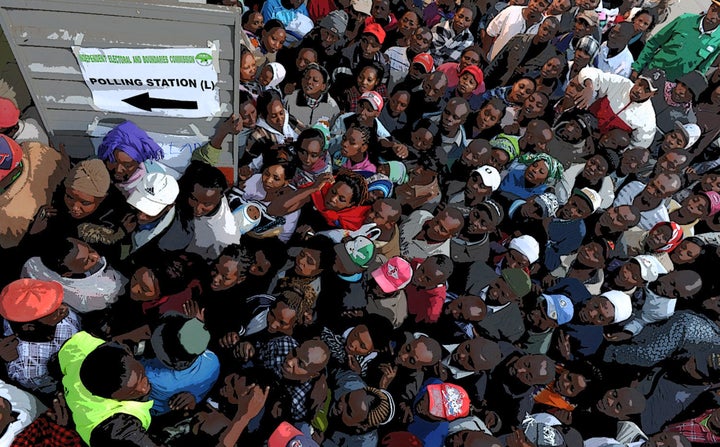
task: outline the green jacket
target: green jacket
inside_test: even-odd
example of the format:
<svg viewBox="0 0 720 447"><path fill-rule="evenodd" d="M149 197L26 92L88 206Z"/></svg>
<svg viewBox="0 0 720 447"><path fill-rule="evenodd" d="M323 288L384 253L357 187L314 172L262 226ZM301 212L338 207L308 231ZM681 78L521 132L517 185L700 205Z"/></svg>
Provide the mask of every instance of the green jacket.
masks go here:
<svg viewBox="0 0 720 447"><path fill-rule="evenodd" d="M149 427L151 419L150 412L153 402L119 401L107 399L92 395L81 382L80 375L80 370L83 360L95 349L105 342L100 339L96 338L83 331L76 334L66 342L58 353L58 357L63 377L63 381L66 402L71 412L76 426L76 430L84 441L89 445L93 429L110 417L119 413L124 413L138 418L145 429ZM99 370L97 374L103 374Z"/></svg>
<svg viewBox="0 0 720 447"><path fill-rule="evenodd" d="M632 66L633 70L639 73L646 69L659 68L665 70L668 81L676 81L680 76L693 70L706 73L720 52L720 26L708 34L701 34L699 26L704 17L696 14L683 14L672 21L647 41L644 48Z"/></svg>

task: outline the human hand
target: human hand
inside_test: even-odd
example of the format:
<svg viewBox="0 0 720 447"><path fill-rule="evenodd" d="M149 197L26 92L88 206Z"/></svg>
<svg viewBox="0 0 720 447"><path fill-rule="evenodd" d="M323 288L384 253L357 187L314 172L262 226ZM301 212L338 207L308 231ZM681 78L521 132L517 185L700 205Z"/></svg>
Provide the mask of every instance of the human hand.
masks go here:
<svg viewBox="0 0 720 447"><path fill-rule="evenodd" d="M135 213L127 213L121 220L121 224L126 233L132 233L136 229L138 224L137 217Z"/></svg>
<svg viewBox="0 0 720 447"><path fill-rule="evenodd" d="M398 405L401 411L401 420L403 424L408 424L412 422L414 418L412 407L407 404L408 403L402 402Z"/></svg>
<svg viewBox="0 0 720 447"><path fill-rule="evenodd" d="M383 389L387 389L387 388L397 375L398 368L388 363L384 363L378 366L382 374L382 376L379 382L379 388Z"/></svg>
<svg viewBox="0 0 720 447"><path fill-rule="evenodd" d="M620 331L612 333L608 333L604 334L604 338L609 342L619 342L628 340L632 337L632 333L622 330L624 331Z"/></svg>
<svg viewBox="0 0 720 447"><path fill-rule="evenodd" d="M266 386L263 390L257 385L252 385L246 394L239 396L237 406L238 412L242 412L250 419L256 416L263 408L269 394L270 388Z"/></svg>
<svg viewBox="0 0 720 447"><path fill-rule="evenodd" d="M19 356L17 349L19 342L17 335L13 334L11 335L0 339L0 357L6 362L11 362L17 359Z"/></svg>
<svg viewBox="0 0 720 447"><path fill-rule="evenodd" d="M402 159L403 159L407 158L409 154L409 150L406 145L405 145L401 143L393 143L391 147L392 150L395 154L397 156Z"/></svg>
<svg viewBox="0 0 720 447"><path fill-rule="evenodd" d="M200 307L197 301L191 299L182 304L183 311L186 315L191 317L196 318L202 322L204 322L204 315L205 309Z"/></svg>
<svg viewBox="0 0 720 447"><path fill-rule="evenodd" d="M45 230L47 227L49 220L57 214L57 210L49 205L42 205L36 214L28 232L32 235L37 234Z"/></svg>
<svg viewBox="0 0 720 447"><path fill-rule="evenodd" d="M254 172L250 166L246 165L241 167L238 170L238 179L242 181L246 181L248 179L253 175L254 175Z"/></svg>
<svg viewBox="0 0 720 447"><path fill-rule="evenodd" d="M569 360L571 356L571 351L570 338L569 334L565 334L564 330L559 330L558 335L557 347L560 354L564 359Z"/></svg>
<svg viewBox="0 0 720 447"><path fill-rule="evenodd" d="M236 332L229 332L219 339L219 344L220 346L227 349L232 348L240 341L240 335Z"/></svg>
<svg viewBox="0 0 720 447"><path fill-rule="evenodd" d="M237 358L246 361L250 360L254 356L255 352L253 345L249 342L241 342L234 346L233 355Z"/></svg>
<svg viewBox="0 0 720 447"><path fill-rule="evenodd" d="M334 183L334 176L330 173L326 172L321 174L317 177L312 185L313 188L317 191L319 191L325 184L330 183L330 184Z"/></svg>
<svg viewBox="0 0 720 447"><path fill-rule="evenodd" d="M54 423L63 427L67 427L70 420L69 410L63 393L59 392L53 400L53 409L47 411L47 415Z"/></svg>
<svg viewBox="0 0 720 447"><path fill-rule="evenodd" d="M168 404L171 410L175 411L178 410L193 410L196 405L196 399L191 393L187 392L181 392L172 396L169 401Z"/></svg>
<svg viewBox="0 0 720 447"><path fill-rule="evenodd" d="M584 84L582 89L572 98L575 102L576 107L580 109L586 109L590 104L591 99L592 101L593 90L592 81L586 80Z"/></svg>

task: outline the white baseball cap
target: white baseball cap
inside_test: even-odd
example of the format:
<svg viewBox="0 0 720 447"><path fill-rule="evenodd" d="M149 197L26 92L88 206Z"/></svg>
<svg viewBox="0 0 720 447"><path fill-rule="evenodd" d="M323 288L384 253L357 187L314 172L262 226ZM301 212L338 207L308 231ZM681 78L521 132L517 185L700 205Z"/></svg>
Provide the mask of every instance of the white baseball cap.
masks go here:
<svg viewBox="0 0 720 447"><path fill-rule="evenodd" d="M174 203L179 193L179 186L176 180L170 175L163 173L150 173L145 176L130 195L127 200L129 204L145 214L152 217L156 216L161 213L165 207Z"/></svg>
<svg viewBox="0 0 720 447"><path fill-rule="evenodd" d="M484 185L491 188L493 192L499 188L501 181L501 177L498 171L495 167L484 165L474 170L473 172L478 173L481 177L483 181Z"/></svg>

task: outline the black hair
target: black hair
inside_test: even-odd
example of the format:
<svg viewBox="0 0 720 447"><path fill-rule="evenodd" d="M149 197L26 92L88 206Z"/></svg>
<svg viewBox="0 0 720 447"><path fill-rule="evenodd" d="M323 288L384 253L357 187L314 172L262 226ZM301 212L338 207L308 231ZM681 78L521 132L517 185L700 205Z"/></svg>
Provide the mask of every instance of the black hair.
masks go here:
<svg viewBox="0 0 720 447"><path fill-rule="evenodd" d="M365 202L368 195L368 186L363 176L355 172L347 170L343 170L335 177L335 183L344 183L352 189L352 195L351 202L356 206Z"/></svg>
<svg viewBox="0 0 720 447"><path fill-rule="evenodd" d="M422 118L417 121L413 124L412 131L414 132L420 129L424 129L431 130L435 124L427 118Z"/></svg>
<svg viewBox="0 0 720 447"><path fill-rule="evenodd" d="M446 278L452 275L454 269L454 265L450 257L446 255L442 254L433 255L428 257L427 259L433 259L439 269L443 274Z"/></svg>
<svg viewBox="0 0 720 447"><path fill-rule="evenodd" d="M306 139L309 140L315 139L321 141L321 147L325 152L326 142L326 137L320 129L313 127L309 127L311 128L307 128L300 133L295 143L295 147L299 148Z"/></svg>
<svg viewBox="0 0 720 447"><path fill-rule="evenodd" d="M356 130L360 132L362 137L363 143L369 146L371 139L373 135L373 131L369 127L360 125L354 123L346 130L346 134L352 130Z"/></svg>
<svg viewBox="0 0 720 447"><path fill-rule="evenodd" d="M327 237L320 235L316 235L299 244L300 247L305 249L314 250L320 252L320 263L319 268L323 270L331 269L334 263L335 259L334 242Z"/></svg>
<svg viewBox="0 0 720 447"><path fill-rule="evenodd" d="M248 250L246 246L237 244L230 244L222 250L218 258L225 256L230 258L238 264L238 272L239 276L245 275L247 271L252 264L254 260L252 253Z"/></svg>
<svg viewBox="0 0 720 447"><path fill-rule="evenodd" d="M114 342L108 342L95 348L83 361L79 373L81 382L90 393L96 396L108 399L111 399L113 394L122 388L129 378L131 372L130 363L133 357L124 345Z"/></svg>
<svg viewBox="0 0 720 447"><path fill-rule="evenodd" d="M382 316L374 314L367 314L354 322L355 325L364 325L367 327L375 349L379 352L391 352L391 342L394 329L392 323L386 318Z"/></svg>
<svg viewBox="0 0 720 447"><path fill-rule="evenodd" d="M182 177L178 180L179 192L176 202L179 216L183 224L183 228L187 228L187 223L193 220L193 211L188 201L194 189L195 185L210 189L219 189L223 195L228 188L227 180L222 172L217 168L206 163L196 160L191 162Z"/></svg>
<svg viewBox="0 0 720 447"><path fill-rule="evenodd" d="M250 255L250 264L252 265L255 261L255 253L262 252L271 265L271 269L264 275L272 277L283 265L287 258L286 248L283 242L276 238L269 238L259 239L244 235L241 238L241 245L249 251Z"/></svg>
<svg viewBox="0 0 720 447"><path fill-rule="evenodd" d="M507 106L504 101L500 98L494 96L485 102L478 110L480 110L486 106L490 105L501 113L501 118L505 113Z"/></svg>
<svg viewBox="0 0 720 447"><path fill-rule="evenodd" d="M243 90L239 90L239 100L238 104L241 105L250 102L254 105L256 104L256 101L251 94L247 91Z"/></svg>
<svg viewBox="0 0 720 447"><path fill-rule="evenodd" d="M294 154L288 150L283 148L276 150L267 148L269 149L263 151L263 170L271 166L278 165L283 167L286 180L289 181L294 178L299 162Z"/></svg>
<svg viewBox="0 0 720 447"><path fill-rule="evenodd" d="M647 37L657 24L658 18L656 13L648 9L643 8L634 14L630 22L634 21L634 19L640 15L645 14L649 15L651 18L651 22L647 30L644 31L644 33Z"/></svg>
<svg viewBox="0 0 720 447"><path fill-rule="evenodd" d="M279 20L275 19L272 19L264 23L263 30L265 32L269 32L274 29L277 28L281 28L285 31L285 27L283 23Z"/></svg>
<svg viewBox="0 0 720 447"><path fill-rule="evenodd" d="M153 274L158 284L161 296L174 295L181 292L187 288L189 284L195 276L192 268L195 263L193 259L193 255L187 254L180 251L172 251L170 252L159 252L154 256L149 255L145 262L138 266L136 270L142 267L148 268Z"/></svg>
<svg viewBox="0 0 720 447"><path fill-rule="evenodd" d="M262 14L258 11L256 11L251 9L242 14L241 23L242 26L246 25L249 21L251 16L254 14Z"/></svg>
<svg viewBox="0 0 720 447"><path fill-rule="evenodd" d="M179 333L184 324L194 318L176 311L171 311L162 315L157 322L157 326L152 331L156 331L160 324L165 324L160 334L162 348L165 352L165 355L173 365L185 364L187 367L199 357L199 354L192 354L187 352L180 342Z"/></svg>
<svg viewBox="0 0 720 447"><path fill-rule="evenodd" d="M468 52L472 51L479 55L481 59L483 54L483 53L481 49L478 45L472 45L470 46L465 48L461 53L461 57L467 53Z"/></svg>
<svg viewBox="0 0 720 447"><path fill-rule="evenodd" d="M52 244L47 244L40 254L40 259L45 266L54 272L61 274L68 272L67 268L64 264L65 259L71 252L74 248L76 244L71 241L71 238L63 238Z"/></svg>
<svg viewBox="0 0 720 447"><path fill-rule="evenodd" d="M373 60L374 61L368 62L364 62L358 65L354 71L359 75L365 68L371 68L376 70L377 76L377 84L379 85L381 84L385 74L385 70L380 64Z"/></svg>
<svg viewBox="0 0 720 447"><path fill-rule="evenodd" d="M470 3L465 2L456 7L455 11L456 13L462 8L468 9L472 14L473 16L473 20L475 20L478 16L478 10L476 6Z"/></svg>
<svg viewBox="0 0 720 447"><path fill-rule="evenodd" d="M280 101L282 104L282 99L280 95L277 91L271 89L265 91L259 95L257 99L256 106L258 113L263 119L266 119L268 114L268 107L275 101Z"/></svg>

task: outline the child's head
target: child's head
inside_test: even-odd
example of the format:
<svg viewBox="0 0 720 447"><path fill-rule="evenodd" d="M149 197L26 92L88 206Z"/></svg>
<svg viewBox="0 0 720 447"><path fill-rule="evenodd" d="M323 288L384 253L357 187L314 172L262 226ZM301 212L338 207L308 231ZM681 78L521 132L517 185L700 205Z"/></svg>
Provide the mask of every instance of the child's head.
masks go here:
<svg viewBox="0 0 720 447"><path fill-rule="evenodd" d="M269 85L272 80L274 75L273 73L273 69L269 64L264 66L261 70L258 80L261 86L266 87Z"/></svg>
<svg viewBox="0 0 720 447"><path fill-rule="evenodd" d="M421 152L430 150L433 146L434 136L431 131L432 123L426 119L421 119L414 127L411 133L411 144L413 148Z"/></svg>
<svg viewBox="0 0 720 447"><path fill-rule="evenodd" d="M243 14L242 19L242 28L256 35L262 28L264 24L263 16L260 12L256 11L249 10Z"/></svg>

